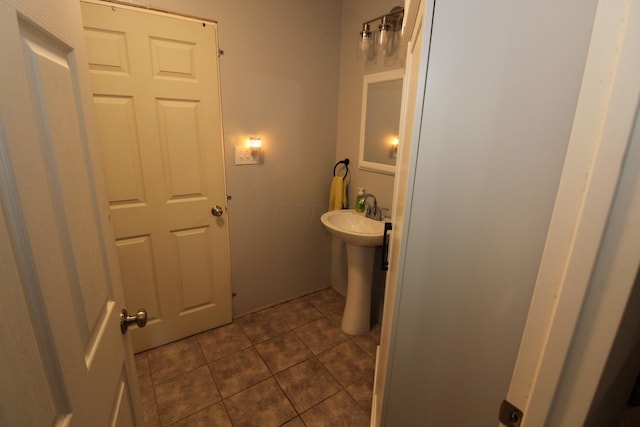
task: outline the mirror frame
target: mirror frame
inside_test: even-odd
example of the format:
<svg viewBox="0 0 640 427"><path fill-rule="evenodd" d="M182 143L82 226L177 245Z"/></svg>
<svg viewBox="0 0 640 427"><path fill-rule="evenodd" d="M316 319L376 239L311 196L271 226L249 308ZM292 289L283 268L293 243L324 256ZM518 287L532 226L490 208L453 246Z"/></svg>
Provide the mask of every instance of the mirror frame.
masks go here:
<svg viewBox="0 0 640 427"><path fill-rule="evenodd" d="M367 112L367 100L368 88L370 84L375 83L397 80L403 80L404 76L404 69L400 68L372 74L364 74L363 79L362 106L361 115L360 137L359 150L359 160L358 167L363 170L391 175L395 175L396 165L388 165L364 160L365 135ZM400 114L401 108L401 104L398 107ZM400 90L404 91L404 84ZM397 130L399 135L400 129ZM400 119L398 126L400 126Z"/></svg>

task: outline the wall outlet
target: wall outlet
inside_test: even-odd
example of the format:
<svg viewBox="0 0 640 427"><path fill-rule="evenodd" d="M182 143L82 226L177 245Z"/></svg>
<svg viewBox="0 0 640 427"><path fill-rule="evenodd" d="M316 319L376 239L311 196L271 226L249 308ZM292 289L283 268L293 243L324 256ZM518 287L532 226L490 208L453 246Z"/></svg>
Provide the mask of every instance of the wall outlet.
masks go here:
<svg viewBox="0 0 640 427"><path fill-rule="evenodd" d="M235 165L253 165L260 164L260 149L252 148L251 147L235 146Z"/></svg>

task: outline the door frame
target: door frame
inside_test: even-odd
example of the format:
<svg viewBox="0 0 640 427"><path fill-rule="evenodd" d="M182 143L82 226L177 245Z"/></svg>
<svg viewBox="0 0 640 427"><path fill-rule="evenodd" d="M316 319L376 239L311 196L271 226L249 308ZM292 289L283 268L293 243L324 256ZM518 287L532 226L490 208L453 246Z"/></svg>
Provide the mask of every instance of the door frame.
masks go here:
<svg viewBox="0 0 640 427"><path fill-rule="evenodd" d="M146 6L139 4L117 0L81 0L82 2L110 6L140 12L166 17L169 16L177 19L181 19L198 23L206 22L213 24L218 24L218 21L207 18L201 18L196 16L165 10L155 8L151 6Z"/></svg>
<svg viewBox="0 0 640 427"><path fill-rule="evenodd" d="M389 391L388 380L390 378L394 352L394 337L398 320L403 271L402 260L406 251L408 228L403 225L409 222L411 213L408 208L413 195L413 186L420 136L422 112L425 98L427 69L435 4L436 0L408 0L405 4L405 30L408 36L400 119L400 139L404 143L400 145L393 194L393 230L391 237L389 255L389 270L387 274L380 342L377 352L372 399L371 426L380 426L385 417ZM410 85L414 79L416 83L416 92L413 106L408 104L411 98ZM410 116L407 112L410 108L415 110L412 123L407 122ZM420 51L416 50L416 45L421 46Z"/></svg>
<svg viewBox="0 0 640 427"><path fill-rule="evenodd" d="M580 315L584 307L598 259L606 255L601 246L607 232L608 219L617 196L618 186L635 121L640 89L640 58L636 55L640 48L640 3L632 0L602 0L598 3L586 65L564 167L526 325L507 397L509 401L524 412L521 426L545 425L560 387L568 393L571 404L560 409L568 419L562 420L569 425L581 425L585 420L601 376L635 279L640 258L640 238L628 239L632 235L638 235L637 223L629 222L621 225L628 241L623 242L625 250L622 256L618 255L617 268L608 279L609 283L617 283L613 297L597 299L598 306L610 315L597 319L597 323L587 334L586 340L597 342L582 359L574 377L568 376L565 364L576 341L578 329L582 322ZM630 196L629 211L640 202L638 188ZM629 164L632 170L639 171L639 164Z"/></svg>

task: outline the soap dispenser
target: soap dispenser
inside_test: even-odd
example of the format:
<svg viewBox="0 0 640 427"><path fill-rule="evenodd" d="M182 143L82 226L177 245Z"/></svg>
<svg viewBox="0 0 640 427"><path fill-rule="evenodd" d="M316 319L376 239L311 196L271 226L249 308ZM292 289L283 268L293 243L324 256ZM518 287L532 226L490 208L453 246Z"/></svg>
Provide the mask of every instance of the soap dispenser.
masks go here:
<svg viewBox="0 0 640 427"><path fill-rule="evenodd" d="M364 193L364 188L360 187L359 186L358 191L358 192L355 203L355 208L356 212L364 212L365 208Z"/></svg>

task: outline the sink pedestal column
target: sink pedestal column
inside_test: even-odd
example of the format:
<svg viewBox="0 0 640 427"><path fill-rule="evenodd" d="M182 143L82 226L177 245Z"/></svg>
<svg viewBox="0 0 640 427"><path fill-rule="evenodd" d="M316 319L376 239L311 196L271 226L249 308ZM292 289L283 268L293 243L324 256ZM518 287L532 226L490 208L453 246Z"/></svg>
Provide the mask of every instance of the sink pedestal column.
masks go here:
<svg viewBox="0 0 640 427"><path fill-rule="evenodd" d="M344 332L351 335L360 335L370 330L370 310L373 264L374 262L375 247L370 247L358 246L346 243L347 251L347 293L346 302L341 327Z"/></svg>

